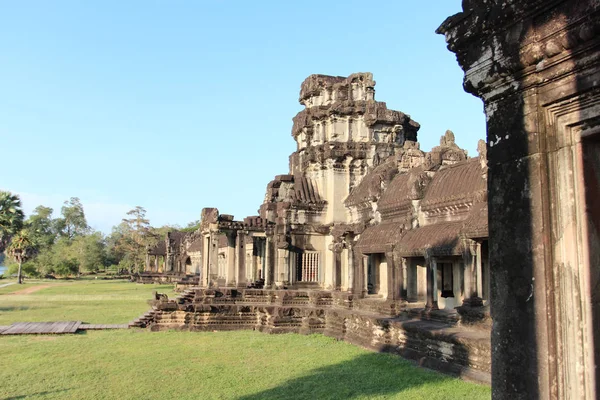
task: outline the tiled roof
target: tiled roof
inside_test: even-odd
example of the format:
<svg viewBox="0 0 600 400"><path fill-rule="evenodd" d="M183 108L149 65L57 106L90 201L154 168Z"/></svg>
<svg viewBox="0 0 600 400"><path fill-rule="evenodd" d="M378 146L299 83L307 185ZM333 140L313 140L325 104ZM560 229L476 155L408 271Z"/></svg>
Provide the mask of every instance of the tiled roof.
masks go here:
<svg viewBox="0 0 600 400"><path fill-rule="evenodd" d="M166 244L164 239L159 239L159 240L155 247L149 250L148 253L150 255L166 255Z"/></svg>
<svg viewBox="0 0 600 400"><path fill-rule="evenodd" d="M400 240L396 248L401 256L409 257L412 256L423 256L426 251L433 256L439 256L460 255L462 250L461 241L459 237L463 222L447 222L420 227L408 231Z"/></svg>
<svg viewBox="0 0 600 400"><path fill-rule="evenodd" d="M462 232L467 238L484 238L489 236L488 229L488 207L487 202L476 202L473 206L470 212L469 216L466 220L463 227Z"/></svg>
<svg viewBox="0 0 600 400"><path fill-rule="evenodd" d="M446 206L466 201L473 201L474 197L479 193L485 192L487 189L485 180L482 176L481 166L478 158L474 158L440 169L434 176L428 187L421 205L422 210L426 210L438 207Z"/></svg>
<svg viewBox="0 0 600 400"><path fill-rule="evenodd" d="M378 199L381 194L382 188L381 182L389 182L397 172L397 166L394 156L390 156L381 164L376 167L366 174L357 186L353 188L344 202L346 206L351 206Z"/></svg>
<svg viewBox="0 0 600 400"><path fill-rule="evenodd" d="M411 192L413 188L411 186L411 179L420 174L424 171L423 167L416 167L409 171L409 172L396 175L383 194L378 204L378 210L383 213L397 209L410 204L411 202Z"/></svg>
<svg viewBox="0 0 600 400"><path fill-rule="evenodd" d="M392 245L399 240L402 232L402 227L400 224L392 223L382 223L382 224L369 227L361 234L356 246L363 254L378 253L383 253L392 249Z"/></svg>

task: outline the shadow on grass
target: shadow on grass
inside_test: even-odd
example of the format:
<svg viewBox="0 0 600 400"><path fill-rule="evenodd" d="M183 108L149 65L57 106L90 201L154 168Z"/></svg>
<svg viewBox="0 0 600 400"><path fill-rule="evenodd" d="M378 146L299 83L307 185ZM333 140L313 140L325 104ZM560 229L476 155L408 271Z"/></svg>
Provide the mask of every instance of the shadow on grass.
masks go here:
<svg viewBox="0 0 600 400"><path fill-rule="evenodd" d="M430 385L430 388L424 388L423 396L434 393L436 384L453 379L427 370L417 368L406 361L392 355L376 353L369 353L345 362L316 369L308 375L297 378L276 387L251 395L239 397L238 400L287 399L349 399L361 397L369 398L376 396L392 396L411 388L422 387ZM264 378L269 379L265 373Z"/></svg>
<svg viewBox="0 0 600 400"><path fill-rule="evenodd" d="M32 307L28 306L2 306L4 307L0 307L0 312L4 312L21 311L25 311L30 309Z"/></svg>
<svg viewBox="0 0 600 400"><path fill-rule="evenodd" d="M5 400L11 400L26 399L39 396L41 397L53 394L56 394L66 392L70 390L71 389L60 389L62 390L45 391L31 394L23 395L5 398Z"/></svg>

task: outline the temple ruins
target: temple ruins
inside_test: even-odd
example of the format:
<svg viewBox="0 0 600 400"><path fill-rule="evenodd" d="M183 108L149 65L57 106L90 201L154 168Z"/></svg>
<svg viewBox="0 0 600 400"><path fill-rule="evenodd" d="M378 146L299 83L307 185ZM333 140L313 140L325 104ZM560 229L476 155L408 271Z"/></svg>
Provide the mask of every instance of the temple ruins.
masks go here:
<svg viewBox="0 0 600 400"><path fill-rule="evenodd" d="M457 144L451 130L441 135L440 144L428 152L421 151L417 138L420 125L404 113L388 109L385 103L375 100L375 82L371 73L359 73L344 77L311 75L301 84L300 103L306 107L293 118L292 135L298 147L290 157L289 171L269 181L259 215L237 220L215 208L203 208L200 229L193 233L172 232L148 253L146 280L172 275L184 293L177 301L157 301L150 316L140 323L155 329L173 328L194 330L255 329L267 332L320 332L376 349L399 353L432 367L489 382L490 363L489 306L490 282L487 231L487 160L485 143L480 141L478 157L470 157Z"/></svg>

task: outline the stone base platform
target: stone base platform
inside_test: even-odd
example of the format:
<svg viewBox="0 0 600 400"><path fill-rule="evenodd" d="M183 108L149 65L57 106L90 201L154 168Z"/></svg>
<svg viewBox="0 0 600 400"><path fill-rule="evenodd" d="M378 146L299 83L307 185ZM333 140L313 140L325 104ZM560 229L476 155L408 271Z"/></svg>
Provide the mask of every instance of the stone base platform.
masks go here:
<svg viewBox="0 0 600 400"><path fill-rule="evenodd" d="M208 289L187 289L183 295L174 300L158 300L153 302L153 311L145 322L145 326L154 331L172 329L195 331L216 331L249 329L267 333L296 333L305 334L320 333L376 351L395 353L417 362L419 365L484 383L490 383L491 358L490 335L488 330L462 325L451 316L447 318L423 319L424 312L407 311L404 303L370 299L355 299L350 293L311 290Z"/></svg>

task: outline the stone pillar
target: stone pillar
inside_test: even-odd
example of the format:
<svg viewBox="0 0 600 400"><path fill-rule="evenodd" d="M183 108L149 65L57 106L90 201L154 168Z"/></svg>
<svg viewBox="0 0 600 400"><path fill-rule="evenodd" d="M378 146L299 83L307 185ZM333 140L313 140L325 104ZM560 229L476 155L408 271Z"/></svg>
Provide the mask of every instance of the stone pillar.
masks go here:
<svg viewBox="0 0 600 400"><path fill-rule="evenodd" d="M216 232L212 232L210 239L210 244L209 269L209 276L208 278L209 286L213 286L218 285L219 269L219 264L218 266L219 259L218 255L219 251L219 236Z"/></svg>
<svg viewBox="0 0 600 400"><path fill-rule="evenodd" d="M156 268L154 268L158 274L159 272L159 256L157 255L155 255L154 267Z"/></svg>
<svg viewBox="0 0 600 400"><path fill-rule="evenodd" d="M483 283L482 264L481 243L477 242L475 246L476 246L476 252L475 256L476 262L476 279L477 285L476 283L477 295L478 297L483 298Z"/></svg>
<svg viewBox="0 0 600 400"><path fill-rule="evenodd" d="M362 259L362 296L365 297L368 293L368 269L369 257L367 256L363 256Z"/></svg>
<svg viewBox="0 0 600 400"><path fill-rule="evenodd" d="M354 293L354 289L355 281L354 283L355 276L354 271L356 267L354 263L354 246L350 243L348 243L348 292L350 293Z"/></svg>
<svg viewBox="0 0 600 400"><path fill-rule="evenodd" d="M211 242L210 235L203 235L202 259L202 273L201 271L202 279L202 285L208 288L210 281L210 264L211 246L212 248Z"/></svg>
<svg viewBox="0 0 600 400"><path fill-rule="evenodd" d="M463 303L469 303L472 297L476 296L475 257L476 252L472 240L468 240L463 242L463 248L464 248L462 256L463 256L464 270L464 288Z"/></svg>
<svg viewBox="0 0 600 400"><path fill-rule="evenodd" d="M487 120L487 147L481 147L480 155L487 154L489 233L490 303L494 322L492 328L492 395L494 399L570 399L591 400L600 396L600 368L596 367L600 360L600 277L598 265L600 258L600 219L594 216L598 209L599 170L598 165L598 122L600 118L600 51L600 2L593 0L558 0L550 2L536 1L463 1L464 12L445 21L437 31L445 34L449 49L454 52L465 73L464 88L484 101Z"/></svg>
<svg viewBox="0 0 600 400"><path fill-rule="evenodd" d="M279 287L283 287L289 280L289 267L290 269L289 260L289 250L285 249L277 249L277 265L275 270L276 272L275 280L275 284Z"/></svg>
<svg viewBox="0 0 600 400"><path fill-rule="evenodd" d="M245 288L247 285L246 267L245 246L245 235L243 232L239 231L236 238L236 266L237 286L240 288Z"/></svg>
<svg viewBox="0 0 600 400"><path fill-rule="evenodd" d="M145 272L151 272L150 263L150 256L148 252L146 252L145 259Z"/></svg>
<svg viewBox="0 0 600 400"><path fill-rule="evenodd" d="M433 257L426 256L427 280L427 298L426 309L438 310L438 299L437 294L438 290L437 283L437 264L435 258Z"/></svg>
<svg viewBox="0 0 600 400"><path fill-rule="evenodd" d="M406 258L402 257L401 258L401 269L402 281L400 298L404 300L408 300L408 293L407 278L408 280L407 271L407 262Z"/></svg>
<svg viewBox="0 0 600 400"><path fill-rule="evenodd" d="M267 236L265 243L265 266L264 270L265 288L271 288L273 283L271 278L273 269L273 263L271 250L272 244L272 239Z"/></svg>
<svg viewBox="0 0 600 400"><path fill-rule="evenodd" d="M387 274L387 299L391 300L395 300L399 299L399 290L401 283L401 278L398 273L398 264L396 263L392 252L386 252L385 257L388 271Z"/></svg>
<svg viewBox="0 0 600 400"><path fill-rule="evenodd" d="M237 277L236 270L236 245L237 231L232 231L227 234L227 245L228 243L227 252L227 267L226 286L231 287L237 287L236 278Z"/></svg>

